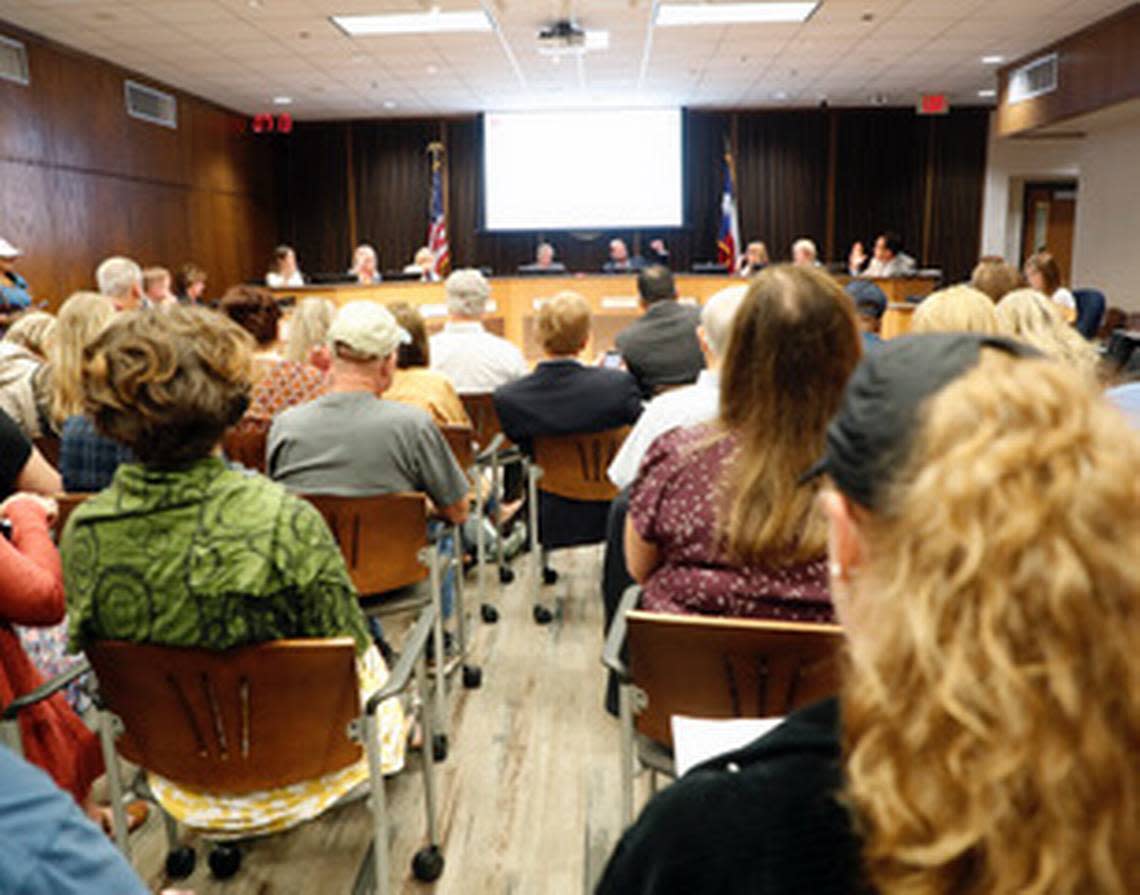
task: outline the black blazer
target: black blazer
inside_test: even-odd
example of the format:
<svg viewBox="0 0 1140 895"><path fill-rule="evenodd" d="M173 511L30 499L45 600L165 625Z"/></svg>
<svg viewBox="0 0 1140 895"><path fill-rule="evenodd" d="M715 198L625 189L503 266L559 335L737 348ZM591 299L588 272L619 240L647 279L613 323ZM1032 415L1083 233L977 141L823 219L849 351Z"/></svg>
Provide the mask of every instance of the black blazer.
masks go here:
<svg viewBox="0 0 1140 895"><path fill-rule="evenodd" d="M572 359L542 361L531 374L495 389L493 399L503 432L525 452L531 453L533 436L599 432L635 423L643 405L634 379L624 371L585 366ZM598 542L604 539L608 503L573 501L542 494L539 509L540 542L548 548Z"/></svg>
<svg viewBox="0 0 1140 895"><path fill-rule="evenodd" d="M838 701L832 698L789 715L784 724L745 748L705 763L653 798L633 827L620 839L595 895L839 895L870 892L861 882L858 844L846 811L835 797L842 784Z"/></svg>
<svg viewBox="0 0 1140 895"><path fill-rule="evenodd" d="M649 398L662 386L688 384L694 382L705 365L696 333L700 314L699 309L673 300L664 300L650 305L643 316L625 329L616 337L616 347L621 353L630 372L636 380L643 396Z"/></svg>

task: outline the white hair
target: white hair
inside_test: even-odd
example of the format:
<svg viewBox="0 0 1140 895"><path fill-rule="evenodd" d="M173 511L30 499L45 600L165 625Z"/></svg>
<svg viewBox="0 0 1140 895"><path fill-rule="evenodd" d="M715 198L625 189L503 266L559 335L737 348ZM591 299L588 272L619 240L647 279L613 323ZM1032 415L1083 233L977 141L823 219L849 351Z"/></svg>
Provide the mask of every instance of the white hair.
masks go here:
<svg viewBox="0 0 1140 895"><path fill-rule="evenodd" d="M806 238L802 238L795 241L792 248L793 257L799 252L805 252L813 259L818 258L818 251L816 245L813 240Z"/></svg>
<svg viewBox="0 0 1140 895"><path fill-rule="evenodd" d="M749 288L745 283L721 289L708 299L701 311L700 324L710 350L718 357L723 357L728 344L735 315Z"/></svg>
<svg viewBox="0 0 1140 895"><path fill-rule="evenodd" d="M120 256L113 256L103 261L98 267L95 275L98 288L101 294L111 298L124 298L128 296L134 287L142 288L143 276L140 266L131 259Z"/></svg>
<svg viewBox="0 0 1140 895"><path fill-rule="evenodd" d="M474 318L480 317L484 312L485 306L490 294L490 286L481 272L472 268L455 270L448 277L445 283L445 288L448 310L452 315Z"/></svg>

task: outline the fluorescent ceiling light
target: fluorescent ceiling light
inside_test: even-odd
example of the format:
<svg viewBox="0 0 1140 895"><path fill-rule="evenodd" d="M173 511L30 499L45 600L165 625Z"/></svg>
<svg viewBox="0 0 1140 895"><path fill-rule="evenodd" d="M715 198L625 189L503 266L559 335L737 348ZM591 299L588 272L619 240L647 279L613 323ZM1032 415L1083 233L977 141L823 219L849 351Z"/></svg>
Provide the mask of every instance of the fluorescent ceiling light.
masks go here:
<svg viewBox="0 0 1140 895"><path fill-rule="evenodd" d="M287 96L277 96L273 98L273 103L277 105L288 105L293 102L292 98Z"/></svg>
<svg viewBox="0 0 1140 895"><path fill-rule="evenodd" d="M481 10L467 11L441 11L437 9L427 12L415 13L361 15L336 15L329 17L333 24L350 36L359 36L395 34L470 32L483 32L492 30L492 24L485 12Z"/></svg>
<svg viewBox="0 0 1140 895"><path fill-rule="evenodd" d="M983 89L978 91L978 96L982 98L992 98L996 97L997 93L996 89Z"/></svg>
<svg viewBox="0 0 1140 895"><path fill-rule="evenodd" d="M981 60L983 64L990 65L1002 64L1005 60L1004 56L1000 55L986 55L988 56L983 56Z"/></svg>
<svg viewBox="0 0 1140 895"><path fill-rule="evenodd" d="M659 6L655 24L662 27L760 23L805 22L819 5L818 0L810 2L759 2L706 4L690 3L666 3Z"/></svg>

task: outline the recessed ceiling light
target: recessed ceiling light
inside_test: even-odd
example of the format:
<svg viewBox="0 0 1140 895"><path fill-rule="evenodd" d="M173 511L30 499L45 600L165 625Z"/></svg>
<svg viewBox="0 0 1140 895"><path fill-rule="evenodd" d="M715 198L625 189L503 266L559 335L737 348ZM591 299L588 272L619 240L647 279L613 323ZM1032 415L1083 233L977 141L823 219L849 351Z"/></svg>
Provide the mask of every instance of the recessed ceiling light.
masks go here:
<svg viewBox="0 0 1140 895"><path fill-rule="evenodd" d="M778 101L783 101L788 99L788 93L784 91L779 91L773 94L773 98Z"/></svg>
<svg viewBox="0 0 1140 895"><path fill-rule="evenodd" d="M819 5L818 0L811 2L758 2L709 4L685 3L666 3L658 7L655 24L662 27L787 22L802 22L807 20Z"/></svg>
<svg viewBox="0 0 1140 895"><path fill-rule="evenodd" d="M383 102L383 107L387 109L392 109L396 108L397 104L394 100L388 99Z"/></svg>
<svg viewBox="0 0 1140 895"><path fill-rule="evenodd" d="M439 67L433 64L426 65L426 70L427 74L432 75L436 75L439 71Z"/></svg>
<svg viewBox="0 0 1140 895"><path fill-rule="evenodd" d="M995 65L1003 63L1005 61L1005 57L1001 55L987 55L982 57L981 62L987 65Z"/></svg>
<svg viewBox="0 0 1140 895"><path fill-rule="evenodd" d="M997 93L996 89L983 89L978 91L978 96L982 98L992 98L996 97Z"/></svg>
<svg viewBox="0 0 1140 895"><path fill-rule="evenodd" d="M366 15L330 16L332 23L350 36L427 33L470 32L490 31L493 27L484 10L464 11L440 11L437 7L428 12Z"/></svg>
<svg viewBox="0 0 1140 895"><path fill-rule="evenodd" d="M288 105L292 104L293 100L290 96L275 96L272 102L276 105Z"/></svg>

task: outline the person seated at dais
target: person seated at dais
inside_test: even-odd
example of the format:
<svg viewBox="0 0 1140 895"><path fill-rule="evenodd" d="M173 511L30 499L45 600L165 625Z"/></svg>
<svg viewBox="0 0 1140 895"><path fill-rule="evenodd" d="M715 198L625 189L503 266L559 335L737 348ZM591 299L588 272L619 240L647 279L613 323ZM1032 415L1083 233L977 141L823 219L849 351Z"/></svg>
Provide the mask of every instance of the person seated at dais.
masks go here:
<svg viewBox="0 0 1140 895"><path fill-rule="evenodd" d="M636 272L645 266L645 261L639 256L631 257L626 242L618 237L609 242L608 251L608 258L603 267L604 273Z"/></svg>
<svg viewBox="0 0 1140 895"><path fill-rule="evenodd" d="M740 259L737 272L741 277L750 277L757 274L771 263L765 243L758 241L753 241L748 244L746 252Z"/></svg>
<svg viewBox="0 0 1140 895"><path fill-rule="evenodd" d="M351 637L356 642L361 693L372 693L388 676L382 658L368 636L357 596L335 540L316 508L264 477L229 469L219 457L221 435L244 413L251 385L251 338L225 316L194 307L176 307L163 313L135 312L119 316L88 349L83 370L86 410L101 432L130 447L139 462L121 465L110 487L75 508L61 537L72 649L80 650L96 640L112 640L217 650L286 638ZM163 808L186 826L222 838L275 832L321 814L368 777L365 761L308 783L230 798L189 790L151 774L148 783ZM398 701L390 700L381 707L382 761L385 773L400 769L403 761L404 721Z"/></svg>
<svg viewBox="0 0 1140 895"><path fill-rule="evenodd" d="M826 576L824 519L814 508L815 491L798 485L804 458L822 450L827 422L838 407L843 387L863 352L850 299L828 275L809 269L785 265L769 268L754 279L735 317L721 373L720 412L714 423L674 429L656 439L645 456L631 491L625 534L626 563L631 576L643 586L642 607L652 611L762 617L804 621L831 621L832 611Z"/></svg>
<svg viewBox="0 0 1140 895"><path fill-rule="evenodd" d="M349 273L355 277L357 283L363 285L370 285L380 282L382 278L378 268L378 258L375 248L368 244L361 244L355 249Z"/></svg>
<svg viewBox="0 0 1140 895"><path fill-rule="evenodd" d="M555 250L553 244L546 242L541 242L536 249L534 262L522 265L518 269L520 273L546 273L550 274L565 273L567 269L563 263L555 260Z"/></svg>
<svg viewBox="0 0 1140 895"><path fill-rule="evenodd" d="M300 287L305 285L304 275L299 268L294 249L290 245L281 244L275 248L269 271L266 275L266 285L271 288L281 288Z"/></svg>
<svg viewBox="0 0 1140 895"><path fill-rule="evenodd" d="M799 238L792 244L792 264L799 267L813 268L821 266L818 257L818 251L815 242L808 238Z"/></svg>
<svg viewBox="0 0 1140 895"><path fill-rule="evenodd" d="M896 233L889 231L878 236L874 244L872 257L867 259L861 242L855 242L849 257L849 273L853 276L864 276L872 278L882 278L901 277L913 275L916 269L916 261L904 252L901 237Z"/></svg>
<svg viewBox="0 0 1140 895"><path fill-rule="evenodd" d="M439 282L440 276L436 269L436 260L435 255L430 247L424 246L417 250L411 263L405 266L403 273L407 275L418 275L421 282Z"/></svg>

